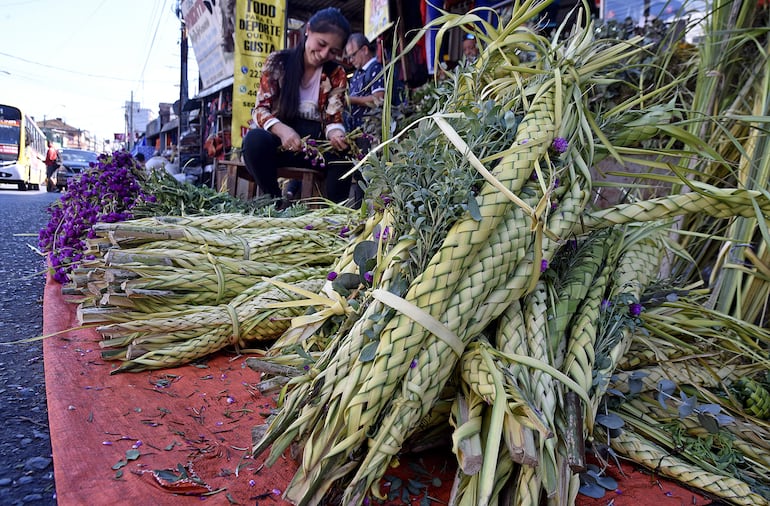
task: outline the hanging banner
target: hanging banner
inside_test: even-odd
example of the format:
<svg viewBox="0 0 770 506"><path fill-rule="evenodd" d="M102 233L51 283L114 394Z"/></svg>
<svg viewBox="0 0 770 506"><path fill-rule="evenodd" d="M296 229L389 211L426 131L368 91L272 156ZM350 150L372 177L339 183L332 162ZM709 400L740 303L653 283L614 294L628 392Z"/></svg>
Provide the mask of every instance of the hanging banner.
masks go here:
<svg viewBox="0 0 770 506"><path fill-rule="evenodd" d="M182 0L181 5L182 15L198 66L203 89L211 86L231 76L233 66L234 34L233 26L234 0L222 0L215 2L200 0Z"/></svg>
<svg viewBox="0 0 770 506"><path fill-rule="evenodd" d="M286 2L279 0L236 0L235 17L235 48L232 108L231 140L233 148L240 148L242 139L252 126L251 112L255 104L257 92L259 88L262 66L271 52L283 49L285 37L286 15Z"/></svg>
<svg viewBox="0 0 770 506"><path fill-rule="evenodd" d="M364 33L369 41L373 41L381 34L389 28L393 23L390 19L389 0L366 0L365 4L364 21Z"/></svg>

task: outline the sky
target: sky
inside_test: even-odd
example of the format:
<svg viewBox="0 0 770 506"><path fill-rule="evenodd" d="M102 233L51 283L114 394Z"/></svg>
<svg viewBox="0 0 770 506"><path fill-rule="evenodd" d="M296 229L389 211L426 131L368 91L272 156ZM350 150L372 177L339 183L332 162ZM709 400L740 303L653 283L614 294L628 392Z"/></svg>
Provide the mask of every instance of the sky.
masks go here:
<svg viewBox="0 0 770 506"><path fill-rule="evenodd" d="M125 105L132 97L143 108L150 109L156 118L159 102L173 103L180 98L180 22L175 13L178 0L0 0L0 103L19 106L38 121L51 118L62 118L68 125L89 131L98 139L113 139L113 134L126 132ZM188 44L188 97L194 96L198 90L198 70L191 44Z"/></svg>

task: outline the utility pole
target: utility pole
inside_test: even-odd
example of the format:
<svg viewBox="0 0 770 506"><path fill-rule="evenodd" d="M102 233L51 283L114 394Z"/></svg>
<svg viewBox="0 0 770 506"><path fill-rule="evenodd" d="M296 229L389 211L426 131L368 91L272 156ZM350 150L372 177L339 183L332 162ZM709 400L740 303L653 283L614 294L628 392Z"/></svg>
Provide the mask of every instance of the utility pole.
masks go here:
<svg viewBox="0 0 770 506"><path fill-rule="evenodd" d="M185 109L186 102L188 101L188 68L187 64L188 56L188 40L186 26L185 22L181 15L181 9L177 13L180 20L180 30L181 34L180 47L181 58L180 65L180 92L178 129L177 142L177 156L181 155L181 137L183 132L187 130L187 120L189 116ZM180 157L180 167L182 161Z"/></svg>
<svg viewBox="0 0 770 506"><path fill-rule="evenodd" d="M134 127L133 120L133 112L134 106L133 91L131 91L129 119L128 147L129 152L133 147Z"/></svg>

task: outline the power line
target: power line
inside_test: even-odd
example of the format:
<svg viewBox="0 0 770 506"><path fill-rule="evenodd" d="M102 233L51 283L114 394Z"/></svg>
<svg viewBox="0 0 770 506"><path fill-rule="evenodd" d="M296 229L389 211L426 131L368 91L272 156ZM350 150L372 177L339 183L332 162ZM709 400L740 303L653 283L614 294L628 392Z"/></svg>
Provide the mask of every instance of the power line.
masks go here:
<svg viewBox="0 0 770 506"><path fill-rule="evenodd" d="M80 76L126 82L135 82L135 80L131 79L87 73L73 70L43 63L37 62L2 52L0 52L0 56L3 56L26 63L42 67L46 69L51 69ZM164 80L157 81L153 81L151 82L163 83L168 82Z"/></svg>
<svg viewBox="0 0 770 506"><path fill-rule="evenodd" d="M152 52L160 24L163 17L163 13L169 0L164 0L164 3L157 21L150 44L145 61L145 62L140 75L140 80L143 81L144 79L144 74Z"/></svg>

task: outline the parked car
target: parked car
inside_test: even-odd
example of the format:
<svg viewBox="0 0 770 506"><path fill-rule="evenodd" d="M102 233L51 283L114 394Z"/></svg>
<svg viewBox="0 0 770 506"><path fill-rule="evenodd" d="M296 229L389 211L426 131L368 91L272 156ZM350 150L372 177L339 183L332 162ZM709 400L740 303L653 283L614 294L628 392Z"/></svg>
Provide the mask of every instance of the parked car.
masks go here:
<svg viewBox="0 0 770 506"><path fill-rule="evenodd" d="M89 169L92 163L97 163L98 153L86 150L67 148L63 148L59 150L61 166L55 173L56 186L57 190L62 190L66 189L69 183L73 178L77 178L83 172Z"/></svg>

